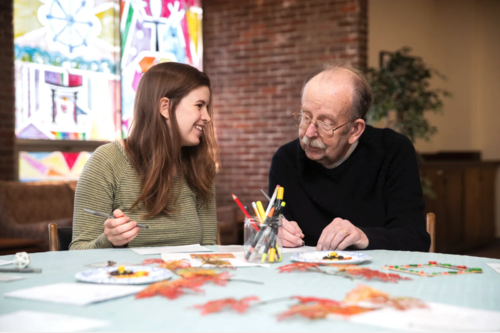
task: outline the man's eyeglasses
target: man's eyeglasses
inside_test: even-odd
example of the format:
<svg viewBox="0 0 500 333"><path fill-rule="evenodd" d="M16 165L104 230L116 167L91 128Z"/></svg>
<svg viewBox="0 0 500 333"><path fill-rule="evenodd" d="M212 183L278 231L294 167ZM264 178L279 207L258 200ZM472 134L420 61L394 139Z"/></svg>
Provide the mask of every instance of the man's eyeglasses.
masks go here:
<svg viewBox="0 0 500 333"><path fill-rule="evenodd" d="M320 136L323 137L329 138L333 137L335 131L340 128L357 119L353 119L341 125L336 127L335 126L320 120L312 121L312 118L306 115L300 111L293 112L293 118L296 126L302 129L307 129L311 123L314 123Z"/></svg>

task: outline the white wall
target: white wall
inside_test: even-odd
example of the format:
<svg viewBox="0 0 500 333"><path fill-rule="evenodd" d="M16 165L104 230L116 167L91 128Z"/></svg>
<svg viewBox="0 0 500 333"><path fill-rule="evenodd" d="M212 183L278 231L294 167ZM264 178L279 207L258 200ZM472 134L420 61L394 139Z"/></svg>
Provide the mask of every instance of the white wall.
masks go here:
<svg viewBox="0 0 500 333"><path fill-rule="evenodd" d="M370 67L378 67L379 50L393 51L405 45L412 47L412 54L422 57L429 66L438 70L447 77L447 82L435 78L432 83L433 87L445 88L453 94L452 98L444 100L445 106L442 115L428 114L427 119L438 128L438 133L428 142L421 141L416 143L417 151L428 152L458 150L480 150L484 160L500 160L500 105L495 98L500 98L500 0L369 0L369 30L368 44L369 56L368 63ZM500 237L500 170L496 179L496 214L497 236Z"/></svg>

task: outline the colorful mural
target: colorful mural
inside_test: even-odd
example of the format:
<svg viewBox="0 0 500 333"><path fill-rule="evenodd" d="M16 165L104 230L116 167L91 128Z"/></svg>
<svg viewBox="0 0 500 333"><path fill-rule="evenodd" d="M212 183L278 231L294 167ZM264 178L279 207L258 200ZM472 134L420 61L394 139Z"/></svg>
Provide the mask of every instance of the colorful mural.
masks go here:
<svg viewBox="0 0 500 333"><path fill-rule="evenodd" d="M203 70L202 17L201 0L14 0L15 70L16 102L16 136L23 139L85 140L111 141L126 137L131 124L136 89L143 74L154 64L170 61L186 63ZM19 157L20 179L24 181L55 179L76 179L89 155L83 151L72 165L68 154L79 154L57 152L37 153L21 152Z"/></svg>
<svg viewBox="0 0 500 333"><path fill-rule="evenodd" d="M120 25L122 48L121 68L122 90L122 124L123 136L127 135L132 120L135 95L138 84L143 74L154 64L171 61L190 64L201 70L203 61L202 56L202 13L201 0L121 0L121 21Z"/></svg>
<svg viewBox="0 0 500 333"><path fill-rule="evenodd" d="M93 153L85 152L20 152L19 165L19 180L24 182L29 181L56 180L77 180L81 173L85 164L91 155Z"/></svg>
<svg viewBox="0 0 500 333"><path fill-rule="evenodd" d="M14 0L15 68L16 102L16 134L18 138L29 139L110 140L114 140L120 136L120 82L119 63L120 59L119 14L119 4L117 0Z"/></svg>

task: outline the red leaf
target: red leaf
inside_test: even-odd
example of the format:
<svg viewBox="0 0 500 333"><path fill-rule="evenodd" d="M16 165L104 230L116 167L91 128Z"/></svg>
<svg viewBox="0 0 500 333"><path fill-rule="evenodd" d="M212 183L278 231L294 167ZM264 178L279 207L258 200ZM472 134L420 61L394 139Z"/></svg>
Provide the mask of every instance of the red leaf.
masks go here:
<svg viewBox="0 0 500 333"><path fill-rule="evenodd" d="M145 259L142 263L142 265L158 264L162 264L166 262L165 261L161 259Z"/></svg>
<svg viewBox="0 0 500 333"><path fill-rule="evenodd" d="M341 304L340 302L333 300L323 298L309 297L294 296L290 298L298 299L301 303L308 303L315 302L326 305L333 306L340 306Z"/></svg>
<svg viewBox="0 0 500 333"><path fill-rule="evenodd" d="M249 303L252 301L258 301L260 298L253 296L247 297L240 300L239 301L233 298L229 298L213 301L208 302L202 305L195 305L194 307L202 310L201 313L203 315L219 312L225 307L229 307L240 313L244 313L250 305Z"/></svg>
<svg viewBox="0 0 500 333"><path fill-rule="evenodd" d="M311 263L297 262L295 263L278 267L280 273L286 272L290 272L293 270L305 271L310 270L316 268L316 270L319 270L318 265L317 263Z"/></svg>

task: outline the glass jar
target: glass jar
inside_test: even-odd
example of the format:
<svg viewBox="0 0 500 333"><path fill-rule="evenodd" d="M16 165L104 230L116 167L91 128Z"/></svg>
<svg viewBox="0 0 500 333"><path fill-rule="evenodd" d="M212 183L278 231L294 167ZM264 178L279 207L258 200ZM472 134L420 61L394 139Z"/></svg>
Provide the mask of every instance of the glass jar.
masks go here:
<svg viewBox="0 0 500 333"><path fill-rule="evenodd" d="M265 223L261 224L258 221L257 217L245 218L244 225L244 242L245 260L249 262L258 263L273 263L282 261L282 224L281 215L266 219Z"/></svg>

